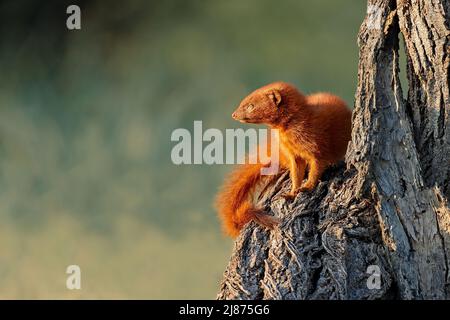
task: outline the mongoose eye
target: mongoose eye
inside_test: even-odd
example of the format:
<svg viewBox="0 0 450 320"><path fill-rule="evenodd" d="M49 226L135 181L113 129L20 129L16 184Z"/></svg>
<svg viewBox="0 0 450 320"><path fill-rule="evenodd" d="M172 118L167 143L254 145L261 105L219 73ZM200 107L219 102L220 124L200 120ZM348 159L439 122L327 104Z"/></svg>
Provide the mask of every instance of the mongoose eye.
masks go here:
<svg viewBox="0 0 450 320"><path fill-rule="evenodd" d="M248 104L247 109L248 112L252 112L254 110L255 106L252 104Z"/></svg>

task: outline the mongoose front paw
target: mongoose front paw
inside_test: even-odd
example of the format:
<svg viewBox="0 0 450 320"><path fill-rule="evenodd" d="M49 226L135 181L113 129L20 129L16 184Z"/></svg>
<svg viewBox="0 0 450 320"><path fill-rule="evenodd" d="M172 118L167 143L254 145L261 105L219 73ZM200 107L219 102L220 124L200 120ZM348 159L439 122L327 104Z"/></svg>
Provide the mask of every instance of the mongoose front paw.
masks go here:
<svg viewBox="0 0 450 320"><path fill-rule="evenodd" d="M290 201L289 202L294 200L295 199L295 195L293 195L289 193L284 193L286 194L282 194L281 197L285 199L286 201Z"/></svg>
<svg viewBox="0 0 450 320"><path fill-rule="evenodd" d="M288 193L283 194L282 196L285 200L289 201L293 201L296 197L299 191L299 189L294 190L296 191L291 191Z"/></svg>
<svg viewBox="0 0 450 320"><path fill-rule="evenodd" d="M312 191L315 187L315 185L311 184L305 184L299 188L299 191L302 192L307 192Z"/></svg>

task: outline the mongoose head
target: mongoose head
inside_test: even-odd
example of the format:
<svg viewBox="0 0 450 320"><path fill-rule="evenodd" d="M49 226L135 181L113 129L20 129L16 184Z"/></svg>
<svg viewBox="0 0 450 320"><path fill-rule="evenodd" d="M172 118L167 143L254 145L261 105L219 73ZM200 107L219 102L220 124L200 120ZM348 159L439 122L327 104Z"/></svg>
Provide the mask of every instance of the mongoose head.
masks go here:
<svg viewBox="0 0 450 320"><path fill-rule="evenodd" d="M293 86L287 83L281 82L275 82L255 90L242 100L238 107L232 114L233 119L237 120L244 123L248 123L276 125L283 121L286 117L293 112L288 109L292 109L294 100L303 99L303 95ZM296 106L299 103L294 103Z"/></svg>

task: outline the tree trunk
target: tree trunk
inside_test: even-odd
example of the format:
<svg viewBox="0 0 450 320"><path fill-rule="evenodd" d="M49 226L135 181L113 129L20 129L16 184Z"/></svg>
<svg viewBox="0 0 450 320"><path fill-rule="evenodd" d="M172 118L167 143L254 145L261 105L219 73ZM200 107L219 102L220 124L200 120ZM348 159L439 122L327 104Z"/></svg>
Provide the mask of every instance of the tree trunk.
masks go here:
<svg viewBox="0 0 450 320"><path fill-rule="evenodd" d="M450 211L448 203L450 196L450 132L449 61L450 47L449 18L450 6L448 0L369 0L367 14L359 33L360 60L353 118L352 140L347 151L345 162L327 170L318 187L312 192L300 194L294 202L287 202L279 195L289 190L290 184L287 172L261 193L258 203L283 221L279 227L271 232L253 223L246 226L237 240L218 295L220 299L450 299L449 261L450 257ZM403 98L398 66L399 32L403 35L407 59L408 92L407 99Z"/></svg>

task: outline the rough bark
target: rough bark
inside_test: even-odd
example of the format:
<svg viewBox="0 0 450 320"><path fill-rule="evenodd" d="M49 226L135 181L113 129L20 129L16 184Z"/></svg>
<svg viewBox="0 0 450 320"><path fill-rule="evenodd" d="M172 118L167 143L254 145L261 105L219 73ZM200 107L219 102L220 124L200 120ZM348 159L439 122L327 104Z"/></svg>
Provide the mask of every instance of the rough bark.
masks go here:
<svg viewBox="0 0 450 320"><path fill-rule="evenodd" d="M245 228L237 240L218 295L220 299L449 299L450 217L448 202L450 194L450 155L449 40L449 0L369 0L366 18L361 26L358 38L360 57L353 120L352 138L344 163L328 170L315 191L301 194L292 202L287 202L279 195L289 190L290 184L287 172L260 194L259 204L282 220L281 226L270 232L252 222ZM407 99L403 99L399 76L399 34L403 35L407 57L408 92ZM367 283L373 280L373 272L380 271L380 285L374 287Z"/></svg>

